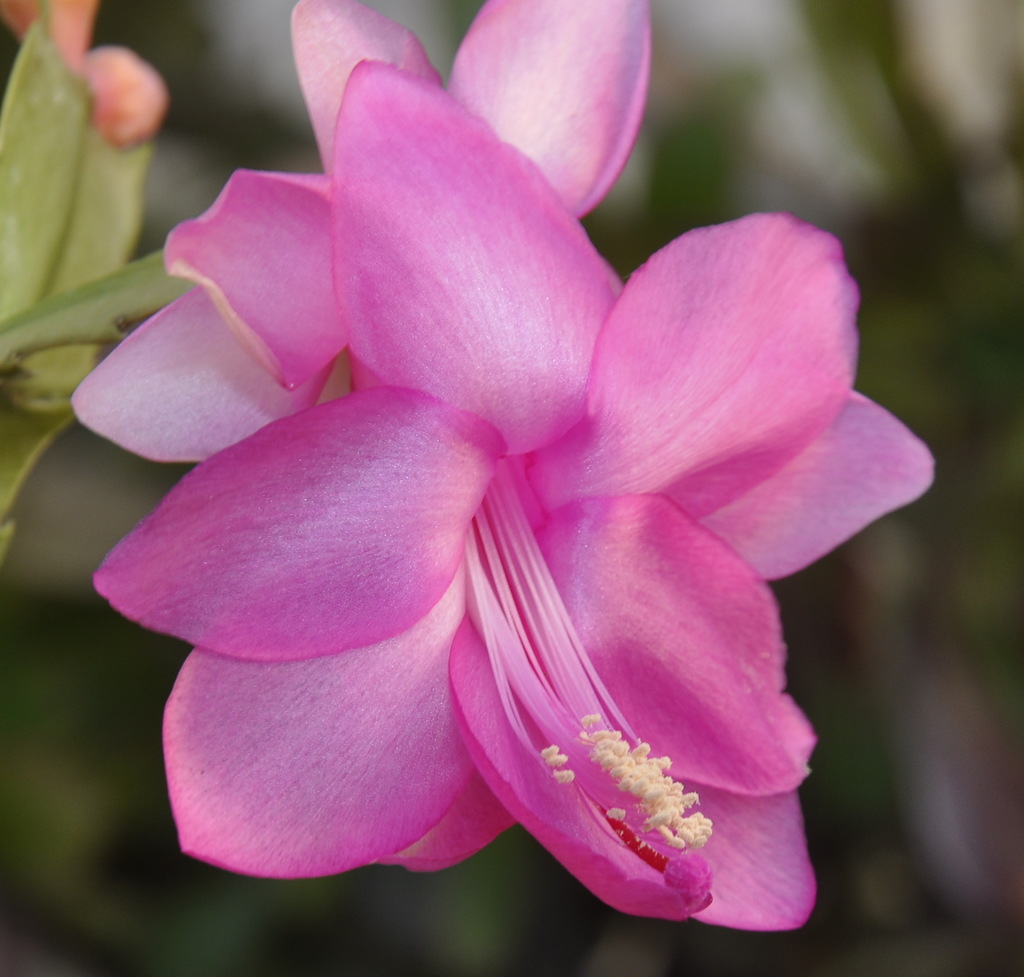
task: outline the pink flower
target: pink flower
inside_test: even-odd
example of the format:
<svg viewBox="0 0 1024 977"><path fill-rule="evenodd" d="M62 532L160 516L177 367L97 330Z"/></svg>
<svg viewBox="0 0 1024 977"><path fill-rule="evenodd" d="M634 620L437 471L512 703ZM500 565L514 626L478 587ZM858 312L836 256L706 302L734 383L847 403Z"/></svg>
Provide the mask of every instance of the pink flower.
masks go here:
<svg viewBox="0 0 1024 977"><path fill-rule="evenodd" d="M74 405L82 422L132 451L157 460L198 461L252 433L267 422L309 406L345 385L344 375L330 373L348 337L332 293L331 177L238 171L207 213L174 229L164 250L169 271L202 285L136 330L78 391ZM649 66L648 0L608 0L580 5L534 0L488 0L473 23L456 57L449 86L451 97L490 124L500 137L533 158L571 211L580 216L602 199L627 158L642 116ZM338 112L352 68L365 58L390 63L436 87L441 82L417 39L403 28L353 0L300 0L293 14L293 39L298 72L325 167L330 175Z"/></svg>
<svg viewBox="0 0 1024 977"><path fill-rule="evenodd" d="M775 604L764 579L795 571L929 484L929 452L891 415L853 392L856 293L833 238L785 215L759 215L682 235L620 286L539 169L430 81L377 62L353 69L340 112L332 175L333 287L347 326L354 392L271 422L201 463L103 563L96 585L123 614L194 643L167 708L165 741L171 797L184 851L237 871L273 876L323 875L379 860L437 869L472 853L517 819L595 893L620 911L759 929L799 926L812 908L814 887L796 794L815 736L784 688L784 651ZM278 363L305 356L306 333L280 331Z"/></svg>

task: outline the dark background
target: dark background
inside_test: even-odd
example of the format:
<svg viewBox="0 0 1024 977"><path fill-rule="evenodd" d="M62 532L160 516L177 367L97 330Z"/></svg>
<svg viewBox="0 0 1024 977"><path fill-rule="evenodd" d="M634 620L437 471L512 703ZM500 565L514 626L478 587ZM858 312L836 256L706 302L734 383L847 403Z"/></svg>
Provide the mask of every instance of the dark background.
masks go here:
<svg viewBox="0 0 1024 977"><path fill-rule="evenodd" d="M330 975L510 975L987 977L1024 974L1024 286L1022 282L1022 5L1012 0L717 0L661 0L655 4L655 77L641 144L617 191L587 223L597 244L625 275L665 242L692 226L726 220L754 210L787 209L840 235L862 292L860 390L889 407L927 441L937 457L937 484L921 502L879 523L817 565L777 585L790 648L791 689L818 729L821 741L802 795L821 896L809 925L794 934L755 934L624 917L602 906L519 828L461 866L431 876L375 866L334 878L285 882L239 878L180 855L166 799L159 740L162 705L187 648L121 620L89 589L90 570L184 469L145 463L78 429L65 434L34 473L18 509L19 530L0 587L0 977L326 977ZM163 72L172 91L172 111L157 145L142 253L159 247L170 226L205 209L234 167L310 170L318 166L290 64L287 0L104 0L96 40L131 45ZM442 70L477 4L397 0L383 8L423 32ZM0 37L0 64L5 74L15 47Z"/></svg>

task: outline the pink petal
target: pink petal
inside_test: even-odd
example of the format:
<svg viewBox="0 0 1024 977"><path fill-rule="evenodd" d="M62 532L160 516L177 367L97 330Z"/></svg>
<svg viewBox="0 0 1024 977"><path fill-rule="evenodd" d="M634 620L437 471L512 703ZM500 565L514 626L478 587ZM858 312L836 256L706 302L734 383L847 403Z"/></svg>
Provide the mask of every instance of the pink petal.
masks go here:
<svg viewBox="0 0 1024 977"><path fill-rule="evenodd" d="M458 863L486 846L500 833L513 824L514 820L495 797L475 770L465 788L439 822L414 844L392 856L379 859L384 864L398 864L415 871L433 871Z"/></svg>
<svg viewBox="0 0 1024 977"><path fill-rule="evenodd" d="M334 133L338 112L350 73L357 63L364 60L382 61L439 83L439 79L418 39L410 31L377 12L352 0L301 0L294 9L292 17L293 48L300 81L325 169L329 169L334 153Z"/></svg>
<svg viewBox="0 0 1024 977"><path fill-rule="evenodd" d="M339 142L335 174L337 292L350 324L353 354L385 383L419 389L489 420L501 431L513 452L527 451L561 434L581 416L594 340L613 298L606 267L537 169L440 90L385 65L369 63L353 71L340 116L347 137Z"/></svg>
<svg viewBox="0 0 1024 977"><path fill-rule="evenodd" d="M314 404L327 377L323 371L292 392L284 389L240 345L202 289L197 287L148 320L110 353L79 386L71 401L81 423L130 451L158 461L199 461L246 437L268 423Z"/></svg>
<svg viewBox="0 0 1024 977"><path fill-rule="evenodd" d="M465 622L457 634L451 650L450 669L458 719L470 753L487 784L514 817L599 898L623 912L680 920L700 910L706 900L706 873L695 872L678 887L669 886L664 876L626 848L597 810L574 786L557 783L539 758L525 750L508 723L495 684L487 652L472 626ZM703 865L699 853L691 853L685 857Z"/></svg>
<svg viewBox="0 0 1024 977"><path fill-rule="evenodd" d="M778 578L803 568L885 513L915 500L932 482L933 460L927 449L905 426L881 407L854 393L830 427L784 468L735 501L706 517L703 524L721 536L767 579Z"/></svg>
<svg viewBox="0 0 1024 977"><path fill-rule="evenodd" d="M552 3L548 0L490 0L479 13L456 56L449 88L454 96L473 112L488 121L501 138L517 147L539 165L569 207L577 216L587 212L601 200L622 169L635 140L643 110L649 73L650 43L649 14L647 0L602 0L585 4Z"/></svg>
<svg viewBox="0 0 1024 977"><path fill-rule="evenodd" d="M538 538L571 619L603 682L639 737L651 744L656 755L671 756L674 773L688 789L690 779L744 794L771 794L792 789L805 778L814 735L800 711L784 693L784 652L777 609L769 588L733 551L663 496L587 500L556 511Z"/></svg>
<svg viewBox="0 0 1024 977"><path fill-rule="evenodd" d="M700 793L701 809L714 821L714 833L701 852L714 871L713 902L698 918L703 922L750 930L779 930L797 928L805 923L815 903L816 885L808 854L799 800L795 792L756 798L738 796L697 784L694 788Z"/></svg>
<svg viewBox="0 0 1024 977"><path fill-rule="evenodd" d="M536 475L549 507L580 496L668 491L698 517L727 503L778 470L830 424L849 396L855 357L855 291L834 238L786 215L755 215L731 223L688 232L657 254L627 282L597 345L590 391L590 418L560 444L544 453Z"/></svg>
<svg viewBox="0 0 1024 977"><path fill-rule="evenodd" d="M235 660L197 649L185 662L165 715L165 747L171 798L183 851L235 871L265 876L294 877L330 874L371 862L406 847L430 829L463 792L473 769L456 727L446 673L447 656L453 633L465 611L461 575L435 608L409 630L374 646L302 662L272 663Z"/></svg>
<svg viewBox="0 0 1024 977"><path fill-rule="evenodd" d="M414 392L381 387L326 403L273 423L196 467L164 500L161 505L112 551L95 576L97 589L122 613L155 630L165 631L222 654L267 661L297 660L372 644L404 631L426 614L449 585L462 559L464 533L491 476L501 441L487 424Z"/></svg>
<svg viewBox="0 0 1024 977"><path fill-rule="evenodd" d="M169 235L164 255L170 272L202 284L241 343L274 375L291 389L301 384L334 360L347 341L333 297L331 264L329 188L327 178L236 170L213 206L200 218L182 223Z"/></svg>

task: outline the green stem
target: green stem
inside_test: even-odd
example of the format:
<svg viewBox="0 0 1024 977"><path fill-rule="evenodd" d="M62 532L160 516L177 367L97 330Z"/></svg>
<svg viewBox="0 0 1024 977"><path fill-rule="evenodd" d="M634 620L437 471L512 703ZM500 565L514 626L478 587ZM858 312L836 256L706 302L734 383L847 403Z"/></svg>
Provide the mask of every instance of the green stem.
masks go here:
<svg viewBox="0 0 1024 977"><path fill-rule="evenodd" d="M86 285L45 299L25 310L0 322L0 369L14 367L24 355L61 345L103 344L118 341L130 328L186 292L193 285L189 282L168 276L164 270L162 252L156 252L131 263L111 274Z"/></svg>

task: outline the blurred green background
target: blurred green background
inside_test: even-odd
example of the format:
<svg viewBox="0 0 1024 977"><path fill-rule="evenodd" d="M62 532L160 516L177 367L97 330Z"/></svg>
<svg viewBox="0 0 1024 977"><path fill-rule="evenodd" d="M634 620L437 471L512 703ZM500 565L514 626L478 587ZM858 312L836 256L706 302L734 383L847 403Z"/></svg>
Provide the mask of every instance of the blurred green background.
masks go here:
<svg viewBox="0 0 1024 977"><path fill-rule="evenodd" d="M625 275L681 231L758 210L787 209L840 235L862 292L860 389L895 412L927 441L937 457L937 485L921 502L880 522L821 563L777 585L790 648L791 687L822 739L802 795L821 894L810 924L794 934L752 934L624 917L603 907L518 828L463 865L433 876L374 866L337 878L286 882L239 878L180 855L166 799L160 750L161 708L187 648L122 621L89 589L91 569L183 471L138 460L78 429L63 436L34 474L17 509L18 530L0 588L0 977L327 977L331 975L510 975L979 977L1024 974L1024 285L1022 259L1024 4L1010 0L655 0L655 75L641 142L615 193L587 222L596 243ZM287 29L290 0L104 0L96 41L131 45L163 72L173 105L153 163L143 252L157 248L172 225L205 209L235 167L311 170L318 166L293 73ZM373 4L420 32L442 71L477 6L472 0L395 0ZM15 44L0 38L0 67L6 76Z"/></svg>

